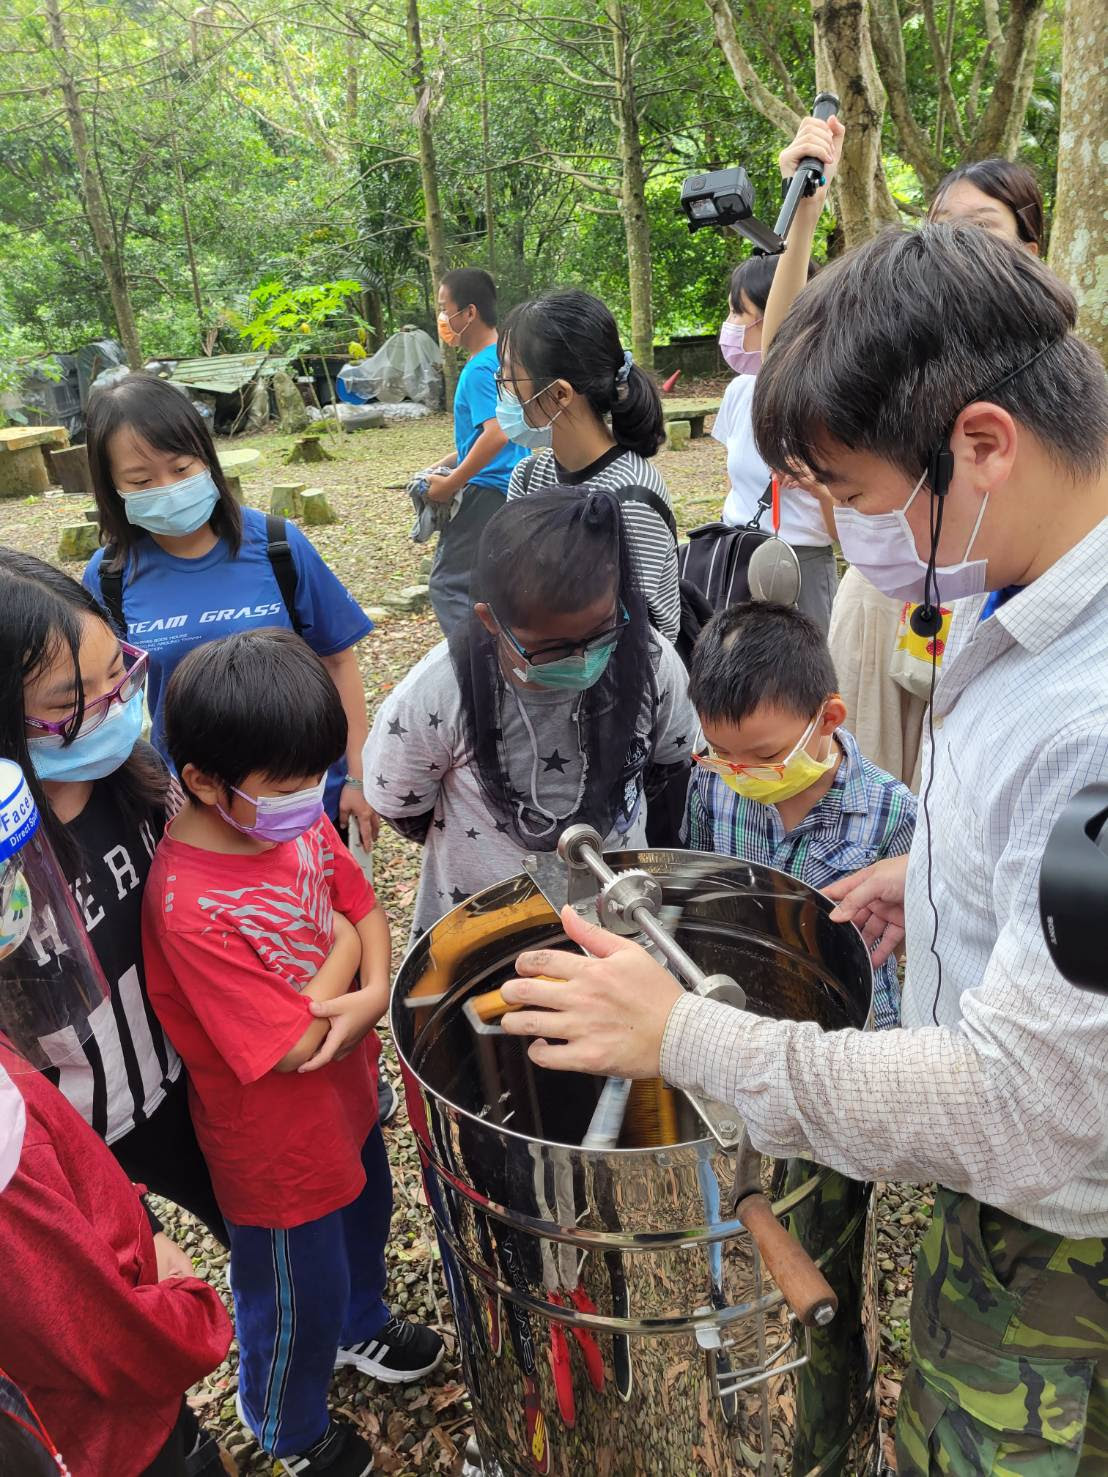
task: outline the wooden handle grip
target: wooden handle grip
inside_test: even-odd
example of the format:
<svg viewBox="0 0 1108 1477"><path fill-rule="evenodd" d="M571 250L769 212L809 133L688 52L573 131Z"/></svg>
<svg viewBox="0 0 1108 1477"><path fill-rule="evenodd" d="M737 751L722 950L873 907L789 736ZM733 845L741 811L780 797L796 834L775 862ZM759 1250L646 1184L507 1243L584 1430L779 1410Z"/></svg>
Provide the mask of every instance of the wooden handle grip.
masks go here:
<svg viewBox="0 0 1108 1477"><path fill-rule="evenodd" d="M471 998L467 1003L467 1007L484 1025L501 1017L509 1011L520 1008L518 1004L511 1004L503 999L501 990L497 989Z"/></svg>
<svg viewBox="0 0 1108 1477"><path fill-rule="evenodd" d="M762 1258L788 1305L801 1324L808 1326L821 1326L829 1322L837 1309L837 1295L801 1243L777 1220L767 1197L757 1193L745 1197L737 1207L737 1213L757 1245Z"/></svg>
<svg viewBox="0 0 1108 1477"><path fill-rule="evenodd" d="M471 998L466 1004L468 1009L484 1024L497 1020L507 1013L522 1008L519 1002L505 1002L500 988ZM534 978L552 983L562 982L546 976L535 976Z"/></svg>

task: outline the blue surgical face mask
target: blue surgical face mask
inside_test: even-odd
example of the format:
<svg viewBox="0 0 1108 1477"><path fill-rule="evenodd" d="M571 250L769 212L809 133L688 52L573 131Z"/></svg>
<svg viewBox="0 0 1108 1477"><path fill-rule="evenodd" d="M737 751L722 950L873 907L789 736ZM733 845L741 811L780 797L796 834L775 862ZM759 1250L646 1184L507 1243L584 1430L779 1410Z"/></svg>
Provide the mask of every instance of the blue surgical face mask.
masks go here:
<svg viewBox="0 0 1108 1477"><path fill-rule="evenodd" d="M512 655L517 664L511 669L517 679L530 685L574 691L584 690L596 684L605 671L615 648L615 643L546 664L526 662L515 650Z"/></svg>
<svg viewBox="0 0 1108 1477"><path fill-rule="evenodd" d="M209 469L173 484L133 493L121 494L126 516L130 523L150 533L173 537L193 533L207 522L219 501L220 494Z"/></svg>
<svg viewBox="0 0 1108 1477"><path fill-rule="evenodd" d="M28 751L39 780L74 783L99 780L117 771L130 756L140 735L143 722L143 694L140 690L123 704L113 703L107 716L91 731L81 732L67 745L57 734L28 738Z"/></svg>
<svg viewBox="0 0 1108 1477"><path fill-rule="evenodd" d="M544 427L532 427L525 418L525 406L538 399L542 391L523 402L512 392L505 389L501 393L496 410L496 417L501 430L510 441L536 451L552 445L552 425L565 407L560 408Z"/></svg>

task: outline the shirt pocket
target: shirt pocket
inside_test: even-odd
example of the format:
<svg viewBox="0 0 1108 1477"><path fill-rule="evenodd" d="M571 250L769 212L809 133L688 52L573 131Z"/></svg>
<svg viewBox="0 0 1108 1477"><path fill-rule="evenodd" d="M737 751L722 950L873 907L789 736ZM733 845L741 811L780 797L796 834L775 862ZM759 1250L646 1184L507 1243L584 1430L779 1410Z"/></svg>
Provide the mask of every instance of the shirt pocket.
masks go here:
<svg viewBox="0 0 1108 1477"><path fill-rule="evenodd" d="M820 887L828 885L833 881L863 869L881 858L877 846L861 843L846 843L835 851L832 868L819 868L821 880L811 884Z"/></svg>

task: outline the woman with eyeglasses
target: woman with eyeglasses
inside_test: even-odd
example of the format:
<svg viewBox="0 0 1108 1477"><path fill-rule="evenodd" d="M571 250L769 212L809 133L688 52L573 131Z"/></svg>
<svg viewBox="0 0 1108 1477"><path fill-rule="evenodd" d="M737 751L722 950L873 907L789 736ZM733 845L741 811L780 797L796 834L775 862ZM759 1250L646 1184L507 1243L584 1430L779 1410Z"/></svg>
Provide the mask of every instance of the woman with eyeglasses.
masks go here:
<svg viewBox="0 0 1108 1477"><path fill-rule="evenodd" d="M24 772L110 990L82 1053L49 1074L73 1106L107 1144L131 1179L194 1213L225 1245L226 1233L188 1115L185 1072L147 1001L140 933L141 898L151 859L176 795L165 765L151 746L140 740L148 661L145 653L120 639L92 595L68 575L31 555L0 547L0 756L15 761ZM55 942L45 919L38 934L44 962Z"/></svg>
<svg viewBox="0 0 1108 1477"><path fill-rule="evenodd" d="M468 623L425 656L388 697L377 714L364 754L366 784L376 810L401 834L425 844L414 922L416 936L468 896L519 871L525 853L554 850L565 827L582 821L595 827L611 850L645 845L644 771L648 762L665 765L688 760L698 731L683 666L669 641L652 631L632 560L619 503L610 492L559 487L505 504L484 530L471 587L473 611Z"/></svg>
<svg viewBox="0 0 1108 1477"><path fill-rule="evenodd" d="M663 409L653 380L622 347L617 323L607 306L596 296L576 289L545 294L513 308L500 332L497 420L508 439L536 452L513 468L507 494L509 501L560 485L613 492L621 507L630 553L644 592L651 624L670 640L677 640L681 622L676 526L670 495L653 459L665 440Z"/></svg>

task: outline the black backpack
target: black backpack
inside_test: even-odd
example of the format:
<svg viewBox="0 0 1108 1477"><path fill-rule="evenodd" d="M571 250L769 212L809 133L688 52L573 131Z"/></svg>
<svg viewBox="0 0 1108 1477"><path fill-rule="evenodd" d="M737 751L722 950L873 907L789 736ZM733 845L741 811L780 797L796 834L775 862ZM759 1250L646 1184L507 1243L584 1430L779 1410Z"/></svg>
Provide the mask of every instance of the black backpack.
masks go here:
<svg viewBox="0 0 1108 1477"><path fill-rule="evenodd" d="M747 524L736 527L717 521L690 530L687 542L679 548L679 567L683 592L686 585L698 591L710 614L751 598L748 577L748 568L751 556L758 547L774 535L760 527L762 516L772 507L772 482L760 497L756 512Z"/></svg>
<svg viewBox="0 0 1108 1477"><path fill-rule="evenodd" d="M267 555L294 632L302 636L303 627L296 608L297 572L288 540L286 520L275 515L266 515ZM102 603L121 637L126 640L127 626L123 605L123 569L116 561L115 545L105 548L99 576ZM105 568L109 561L115 564L115 568Z"/></svg>

